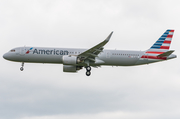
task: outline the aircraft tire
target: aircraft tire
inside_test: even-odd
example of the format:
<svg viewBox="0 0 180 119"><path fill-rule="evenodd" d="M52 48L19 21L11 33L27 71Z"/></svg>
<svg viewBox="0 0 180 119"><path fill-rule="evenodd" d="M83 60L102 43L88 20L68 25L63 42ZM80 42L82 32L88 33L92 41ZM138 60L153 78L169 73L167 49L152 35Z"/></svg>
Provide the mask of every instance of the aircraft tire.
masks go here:
<svg viewBox="0 0 180 119"><path fill-rule="evenodd" d="M90 76L91 74L90 70L89 72L88 70L86 73L86 76Z"/></svg>
<svg viewBox="0 0 180 119"><path fill-rule="evenodd" d="M86 69L87 71L91 71L91 67L89 66L87 66Z"/></svg>
<svg viewBox="0 0 180 119"><path fill-rule="evenodd" d="M21 66L20 71L23 71L25 69L22 67Z"/></svg>

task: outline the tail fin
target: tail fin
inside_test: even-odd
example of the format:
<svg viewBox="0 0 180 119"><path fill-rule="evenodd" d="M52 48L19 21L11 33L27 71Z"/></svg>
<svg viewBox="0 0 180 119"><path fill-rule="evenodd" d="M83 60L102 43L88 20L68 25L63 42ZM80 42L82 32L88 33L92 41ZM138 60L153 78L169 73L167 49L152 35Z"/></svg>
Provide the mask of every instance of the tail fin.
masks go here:
<svg viewBox="0 0 180 119"><path fill-rule="evenodd" d="M173 36L174 30L166 30L166 31L153 45L149 50L153 49L158 51L159 49L168 50L169 50L171 42Z"/></svg>
<svg viewBox="0 0 180 119"><path fill-rule="evenodd" d="M144 54L141 58L156 59L164 60L167 59L167 55L168 56L174 52L175 51L169 51L170 46L174 31L175 30L166 30L166 32L154 43L152 47L145 52L145 56Z"/></svg>

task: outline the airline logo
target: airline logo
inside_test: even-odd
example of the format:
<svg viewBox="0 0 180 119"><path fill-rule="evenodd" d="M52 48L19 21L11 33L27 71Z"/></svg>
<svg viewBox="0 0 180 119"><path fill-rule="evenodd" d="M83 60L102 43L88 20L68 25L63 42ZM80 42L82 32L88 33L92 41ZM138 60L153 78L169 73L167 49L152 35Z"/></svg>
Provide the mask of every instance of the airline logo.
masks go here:
<svg viewBox="0 0 180 119"><path fill-rule="evenodd" d="M40 54L53 55L67 55L70 53L66 50L58 50L54 49L52 50L38 49L35 48L34 50L32 46L26 53L26 54L30 54L28 53L32 52L32 54Z"/></svg>
<svg viewBox="0 0 180 119"><path fill-rule="evenodd" d="M169 50L169 49L171 42L173 36L174 30L167 30L154 44L150 49L162 49Z"/></svg>
<svg viewBox="0 0 180 119"><path fill-rule="evenodd" d="M32 51L33 47L32 47L25 53L28 54Z"/></svg>
<svg viewBox="0 0 180 119"><path fill-rule="evenodd" d="M158 57L158 55L162 54L169 50L173 35L174 31L175 30L166 30L166 32L164 32L164 33L153 45L150 49L145 52L145 53L147 53L140 58L152 59L165 60L168 58L166 57Z"/></svg>
<svg viewBox="0 0 180 119"><path fill-rule="evenodd" d="M66 50L58 50L54 49L52 50L38 49L34 49L33 54L40 54L53 55L67 55L70 53Z"/></svg>

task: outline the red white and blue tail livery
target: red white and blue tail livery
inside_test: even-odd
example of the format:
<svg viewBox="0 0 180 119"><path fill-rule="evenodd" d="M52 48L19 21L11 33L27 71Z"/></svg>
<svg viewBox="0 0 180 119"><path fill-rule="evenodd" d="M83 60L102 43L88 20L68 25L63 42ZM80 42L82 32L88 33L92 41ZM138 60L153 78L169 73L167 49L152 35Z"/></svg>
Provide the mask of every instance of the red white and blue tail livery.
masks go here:
<svg viewBox="0 0 180 119"><path fill-rule="evenodd" d="M174 30L166 30L166 32L164 32L164 33L153 45L150 49L146 51L146 53L140 58L146 58L150 60L156 59L159 60L166 60L168 56L174 52L174 50L170 50L169 52L169 50L171 43L174 32Z"/></svg>
<svg viewBox="0 0 180 119"><path fill-rule="evenodd" d="M168 50L169 50L172 39L174 32L174 30L167 30L154 44L150 49L151 50L155 49L156 50L158 51L159 49Z"/></svg>
<svg viewBox="0 0 180 119"><path fill-rule="evenodd" d="M174 31L175 30L166 30L166 32L155 42L151 48L145 51L140 51L118 50L108 50L104 49L104 47L109 41L113 33L112 31L109 36L106 39L95 46L91 48L87 49L71 48L58 48L36 47L20 47L14 48L8 52L3 55L4 59L10 60L11 61L22 62L22 66L19 70L23 71L23 67L25 62L38 63L52 63L63 64L63 72L76 72L80 70L84 67L86 70L86 75L90 77L91 71L91 66L94 67L99 67L103 65L112 66L134 66L139 65L148 64L161 61L165 61L171 59L176 58L176 54L171 54L175 51L173 50L169 50L173 35Z"/></svg>

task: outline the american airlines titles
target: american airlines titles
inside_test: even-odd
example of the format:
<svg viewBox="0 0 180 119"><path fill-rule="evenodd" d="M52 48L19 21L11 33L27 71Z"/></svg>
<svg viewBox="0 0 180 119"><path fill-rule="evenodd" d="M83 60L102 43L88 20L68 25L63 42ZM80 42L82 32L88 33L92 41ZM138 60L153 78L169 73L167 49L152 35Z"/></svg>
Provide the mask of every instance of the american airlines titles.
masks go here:
<svg viewBox="0 0 180 119"><path fill-rule="evenodd" d="M57 49L51 50L42 50L34 49L33 54L41 54L54 55L68 55L68 51L66 50L55 50Z"/></svg>

